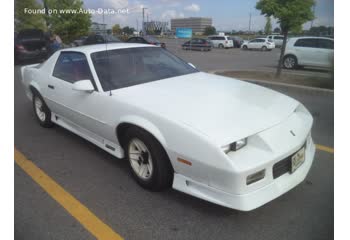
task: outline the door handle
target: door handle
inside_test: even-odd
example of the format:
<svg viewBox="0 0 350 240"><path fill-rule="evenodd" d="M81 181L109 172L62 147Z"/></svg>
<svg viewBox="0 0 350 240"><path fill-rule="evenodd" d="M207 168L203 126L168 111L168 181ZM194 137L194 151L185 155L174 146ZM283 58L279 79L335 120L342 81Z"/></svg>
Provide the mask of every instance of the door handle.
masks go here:
<svg viewBox="0 0 350 240"><path fill-rule="evenodd" d="M49 88L53 89L56 88L52 85L48 85Z"/></svg>

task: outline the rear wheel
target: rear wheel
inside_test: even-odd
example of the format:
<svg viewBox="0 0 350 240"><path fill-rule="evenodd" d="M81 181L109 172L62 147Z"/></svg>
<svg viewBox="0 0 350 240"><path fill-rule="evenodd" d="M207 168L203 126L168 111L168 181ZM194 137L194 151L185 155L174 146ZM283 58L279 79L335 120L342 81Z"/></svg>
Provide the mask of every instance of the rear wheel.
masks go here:
<svg viewBox="0 0 350 240"><path fill-rule="evenodd" d="M283 64L284 68L289 69L296 69L298 65L297 66L297 61L296 57L291 55L286 55L288 56L285 56L283 60Z"/></svg>
<svg viewBox="0 0 350 240"><path fill-rule="evenodd" d="M42 127L48 128L53 126L53 122L51 120L51 112L44 101L42 97L38 93L34 93L33 96L33 108L35 116L39 123Z"/></svg>
<svg viewBox="0 0 350 240"><path fill-rule="evenodd" d="M247 45L244 45L243 48L245 50L249 49L248 48Z"/></svg>
<svg viewBox="0 0 350 240"><path fill-rule="evenodd" d="M264 45L261 49L263 50L261 51L267 51L267 47L265 46Z"/></svg>
<svg viewBox="0 0 350 240"><path fill-rule="evenodd" d="M138 184L147 189L154 191L160 191L171 186L173 178L173 171L168 157L165 151L159 142L150 134L144 130L135 127L128 129L124 137L126 156L129 162L130 168L133 176L138 183Z"/></svg>
<svg viewBox="0 0 350 240"><path fill-rule="evenodd" d="M218 47L223 49L224 47L224 45L223 44L219 44Z"/></svg>

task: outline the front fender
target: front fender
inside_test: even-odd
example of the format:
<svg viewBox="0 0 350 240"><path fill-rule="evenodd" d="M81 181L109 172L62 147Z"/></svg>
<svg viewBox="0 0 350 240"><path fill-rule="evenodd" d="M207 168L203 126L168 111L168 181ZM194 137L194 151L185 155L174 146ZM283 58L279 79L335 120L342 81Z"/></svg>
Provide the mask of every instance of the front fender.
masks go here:
<svg viewBox="0 0 350 240"><path fill-rule="evenodd" d="M120 118L120 124L127 123L132 124L144 129L154 136L161 144L165 149L167 147L167 143L165 138L159 129L150 121L145 118L135 115L128 115Z"/></svg>

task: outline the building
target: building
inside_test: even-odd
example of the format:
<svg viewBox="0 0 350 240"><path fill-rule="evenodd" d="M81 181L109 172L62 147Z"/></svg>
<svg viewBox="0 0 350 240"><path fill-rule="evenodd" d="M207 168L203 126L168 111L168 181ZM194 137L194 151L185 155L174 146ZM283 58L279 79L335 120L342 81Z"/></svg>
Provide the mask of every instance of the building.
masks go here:
<svg viewBox="0 0 350 240"><path fill-rule="evenodd" d="M183 18L171 19L171 30L175 32L176 30L176 28L192 28L193 35L194 34L200 34L204 33L205 28L209 26L212 26L212 18L196 17L191 17L189 18Z"/></svg>
<svg viewBox="0 0 350 240"><path fill-rule="evenodd" d="M93 33L99 33L103 34L107 32L107 29L106 28L107 24L100 23L94 22L92 22L90 27L89 31Z"/></svg>
<svg viewBox="0 0 350 240"><path fill-rule="evenodd" d="M144 22L144 28L146 33L149 34L160 34L166 32L167 32L167 30L168 22L155 21L151 21L149 22Z"/></svg>

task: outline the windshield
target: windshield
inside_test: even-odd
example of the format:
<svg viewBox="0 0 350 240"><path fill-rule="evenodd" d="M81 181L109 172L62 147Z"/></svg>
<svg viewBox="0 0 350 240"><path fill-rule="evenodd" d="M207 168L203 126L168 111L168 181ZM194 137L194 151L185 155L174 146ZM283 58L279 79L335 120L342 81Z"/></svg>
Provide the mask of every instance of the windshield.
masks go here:
<svg viewBox="0 0 350 240"><path fill-rule="evenodd" d="M109 42L120 42L122 41L118 38L112 35L105 35L106 41Z"/></svg>
<svg viewBox="0 0 350 240"><path fill-rule="evenodd" d="M117 49L92 53L91 56L95 69L101 84L104 91L107 91L159 80L183 75L198 72L198 71L187 63L162 48L154 47L144 47L138 48Z"/></svg>
<svg viewBox="0 0 350 240"><path fill-rule="evenodd" d="M149 36L144 36L144 39L149 42L154 43L160 43L156 38Z"/></svg>

